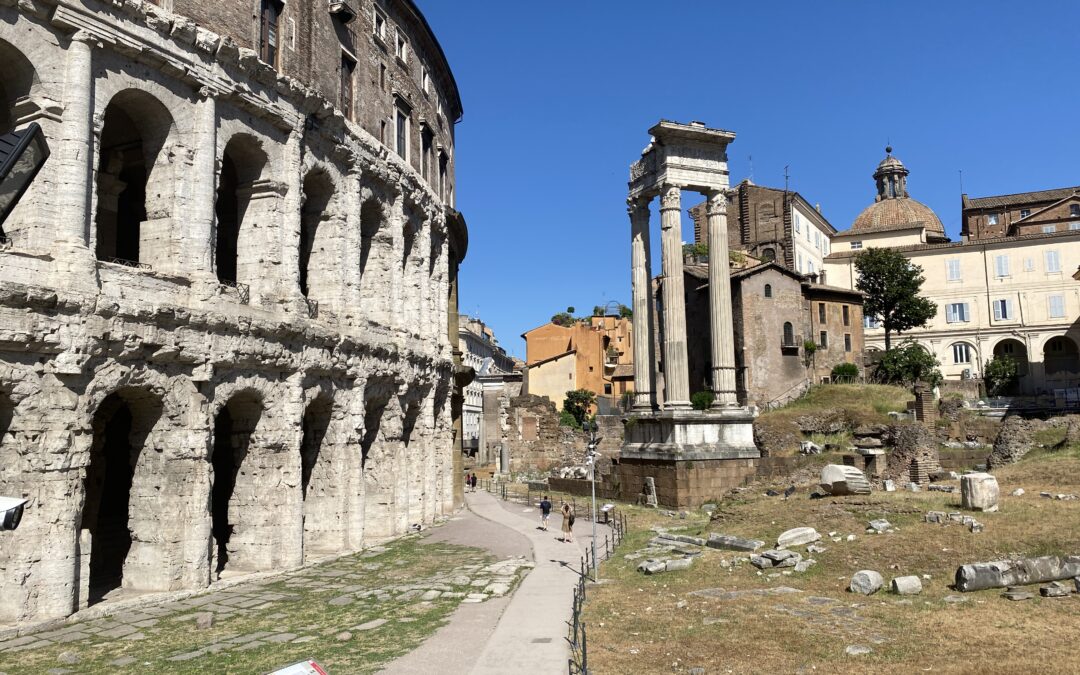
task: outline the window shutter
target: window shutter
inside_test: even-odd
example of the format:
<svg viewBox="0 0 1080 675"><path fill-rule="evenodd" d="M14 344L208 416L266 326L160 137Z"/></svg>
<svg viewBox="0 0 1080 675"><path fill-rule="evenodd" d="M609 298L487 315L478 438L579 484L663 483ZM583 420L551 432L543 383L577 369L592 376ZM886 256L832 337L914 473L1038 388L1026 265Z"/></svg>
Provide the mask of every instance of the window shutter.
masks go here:
<svg viewBox="0 0 1080 675"><path fill-rule="evenodd" d="M1002 306L1002 301L996 299L993 303L993 308L994 316L995 320L1002 320L1001 312Z"/></svg>
<svg viewBox="0 0 1080 675"><path fill-rule="evenodd" d="M946 306L946 319L947 323L952 323L956 322L956 305L950 304Z"/></svg>
<svg viewBox="0 0 1080 675"><path fill-rule="evenodd" d="M1055 273L1061 271L1060 262L1058 251L1054 250L1044 252L1047 273Z"/></svg>
<svg viewBox="0 0 1080 675"><path fill-rule="evenodd" d="M961 303L960 306L962 315L960 320L964 322L970 321L969 308L968 303Z"/></svg>

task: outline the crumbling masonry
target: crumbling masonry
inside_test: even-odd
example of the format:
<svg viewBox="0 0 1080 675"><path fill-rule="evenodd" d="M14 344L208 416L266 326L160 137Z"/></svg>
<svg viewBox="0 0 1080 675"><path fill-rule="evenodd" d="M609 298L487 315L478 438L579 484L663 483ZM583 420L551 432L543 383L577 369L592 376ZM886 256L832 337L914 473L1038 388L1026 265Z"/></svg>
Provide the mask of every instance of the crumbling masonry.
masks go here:
<svg viewBox="0 0 1080 675"><path fill-rule="evenodd" d="M107 596L203 588L223 574L288 569L316 556L350 551L432 520L453 507L455 402L456 273L468 242L464 221L453 207L453 126L462 111L452 73L426 22L409 0L290 3L263 0L259 16L238 0L163 0L168 9L138 0L0 0L0 134L36 121L42 128L53 154L0 233L0 493L30 500L18 531L0 533L0 625L67 616Z"/></svg>

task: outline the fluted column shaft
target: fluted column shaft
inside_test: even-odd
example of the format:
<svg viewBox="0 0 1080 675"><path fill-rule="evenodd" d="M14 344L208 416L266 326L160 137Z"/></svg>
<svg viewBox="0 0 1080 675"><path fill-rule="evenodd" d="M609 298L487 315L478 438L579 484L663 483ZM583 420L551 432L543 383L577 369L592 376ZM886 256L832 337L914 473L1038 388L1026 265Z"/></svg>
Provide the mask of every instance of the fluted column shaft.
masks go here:
<svg viewBox="0 0 1080 675"><path fill-rule="evenodd" d="M665 395L664 409L690 408L688 374L681 224L681 196L679 187L666 186L661 195L662 260L663 266L662 298L663 302Z"/></svg>
<svg viewBox="0 0 1080 675"><path fill-rule="evenodd" d="M191 244L197 247L193 252L193 269L209 278L214 275L212 255L215 230L217 131L216 101L211 92L205 88L199 91L199 99L196 104L196 137L194 150L193 183L191 207Z"/></svg>
<svg viewBox="0 0 1080 675"><path fill-rule="evenodd" d="M62 188L56 191L60 202L58 227L59 238L72 244L86 246L90 243L90 217L89 208L91 195L90 182L93 148L92 144L94 84L92 74L92 44L96 39L80 30L72 38L66 57L62 135L58 144L58 159L63 167L58 171Z"/></svg>
<svg viewBox="0 0 1080 675"><path fill-rule="evenodd" d="M728 407L737 406L733 328L726 212L726 196L719 190L707 195L706 215L707 219L709 248L709 295L712 368L713 407Z"/></svg>
<svg viewBox="0 0 1080 675"><path fill-rule="evenodd" d="M652 410L655 406L655 382L653 350L653 308L651 286L651 263L649 222L650 218L648 199L629 199L628 203L632 240L631 252L632 274L632 310L634 394L633 410Z"/></svg>

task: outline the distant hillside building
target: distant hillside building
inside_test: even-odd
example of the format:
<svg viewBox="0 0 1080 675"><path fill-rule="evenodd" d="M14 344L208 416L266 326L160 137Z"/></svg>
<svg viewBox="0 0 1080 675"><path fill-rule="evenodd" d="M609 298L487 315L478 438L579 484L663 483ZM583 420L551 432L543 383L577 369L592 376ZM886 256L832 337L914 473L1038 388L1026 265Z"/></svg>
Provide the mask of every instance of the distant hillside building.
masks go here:
<svg viewBox="0 0 1080 675"><path fill-rule="evenodd" d="M878 193L875 202L858 216L849 230L834 237L833 251L825 261L828 281L854 289L856 278L854 260L861 250L876 246L894 248L924 270L923 294L938 304L938 313L925 328L909 331L900 337L911 337L938 359L946 379L981 378L986 362L995 356L1007 356L1017 360L1020 374L1016 394L1064 394L1080 385L1080 292L1070 275L1080 261L1080 201L1074 188L979 198L963 197L963 241L949 242L941 222L931 209L907 196L907 168L888 150L874 175ZM866 342L868 351L884 349L884 332L872 317L867 318Z"/></svg>
<svg viewBox="0 0 1080 675"><path fill-rule="evenodd" d="M624 393L633 389L633 354L631 320L625 316L595 316L564 326L548 322L521 335L526 342L526 370L523 393L548 397L560 410L568 390L587 389L597 394L597 407L603 415L615 410Z"/></svg>
<svg viewBox="0 0 1080 675"><path fill-rule="evenodd" d="M823 260L830 252L830 241L837 231L826 218L799 193L781 189L755 185L747 179L727 192L728 248L733 251L743 251L763 261L774 262L799 274L820 274L823 269ZM705 224L705 201L688 210L694 224L695 242L708 244Z"/></svg>

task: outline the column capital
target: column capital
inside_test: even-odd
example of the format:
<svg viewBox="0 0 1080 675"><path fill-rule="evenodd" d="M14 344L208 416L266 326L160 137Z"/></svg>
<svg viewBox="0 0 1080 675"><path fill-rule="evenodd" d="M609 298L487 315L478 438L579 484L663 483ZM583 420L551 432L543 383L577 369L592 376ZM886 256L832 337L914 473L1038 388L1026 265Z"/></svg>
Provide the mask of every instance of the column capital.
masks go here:
<svg viewBox="0 0 1080 675"><path fill-rule="evenodd" d="M102 48L103 46L99 37L84 29L78 29L71 37L71 42L84 44L90 47Z"/></svg>
<svg viewBox="0 0 1080 675"><path fill-rule="evenodd" d="M660 211L673 210L681 210L681 187L673 185L666 185L662 188L661 195L661 204Z"/></svg>
<svg viewBox="0 0 1080 675"><path fill-rule="evenodd" d="M649 206L651 199L647 197L640 196L638 197L628 197L626 201L627 205L627 211L631 218L638 217L648 213Z"/></svg>
<svg viewBox="0 0 1080 675"><path fill-rule="evenodd" d="M722 215L726 215L727 211L727 194L721 190L712 190L706 193L707 200L706 205L706 216Z"/></svg>

